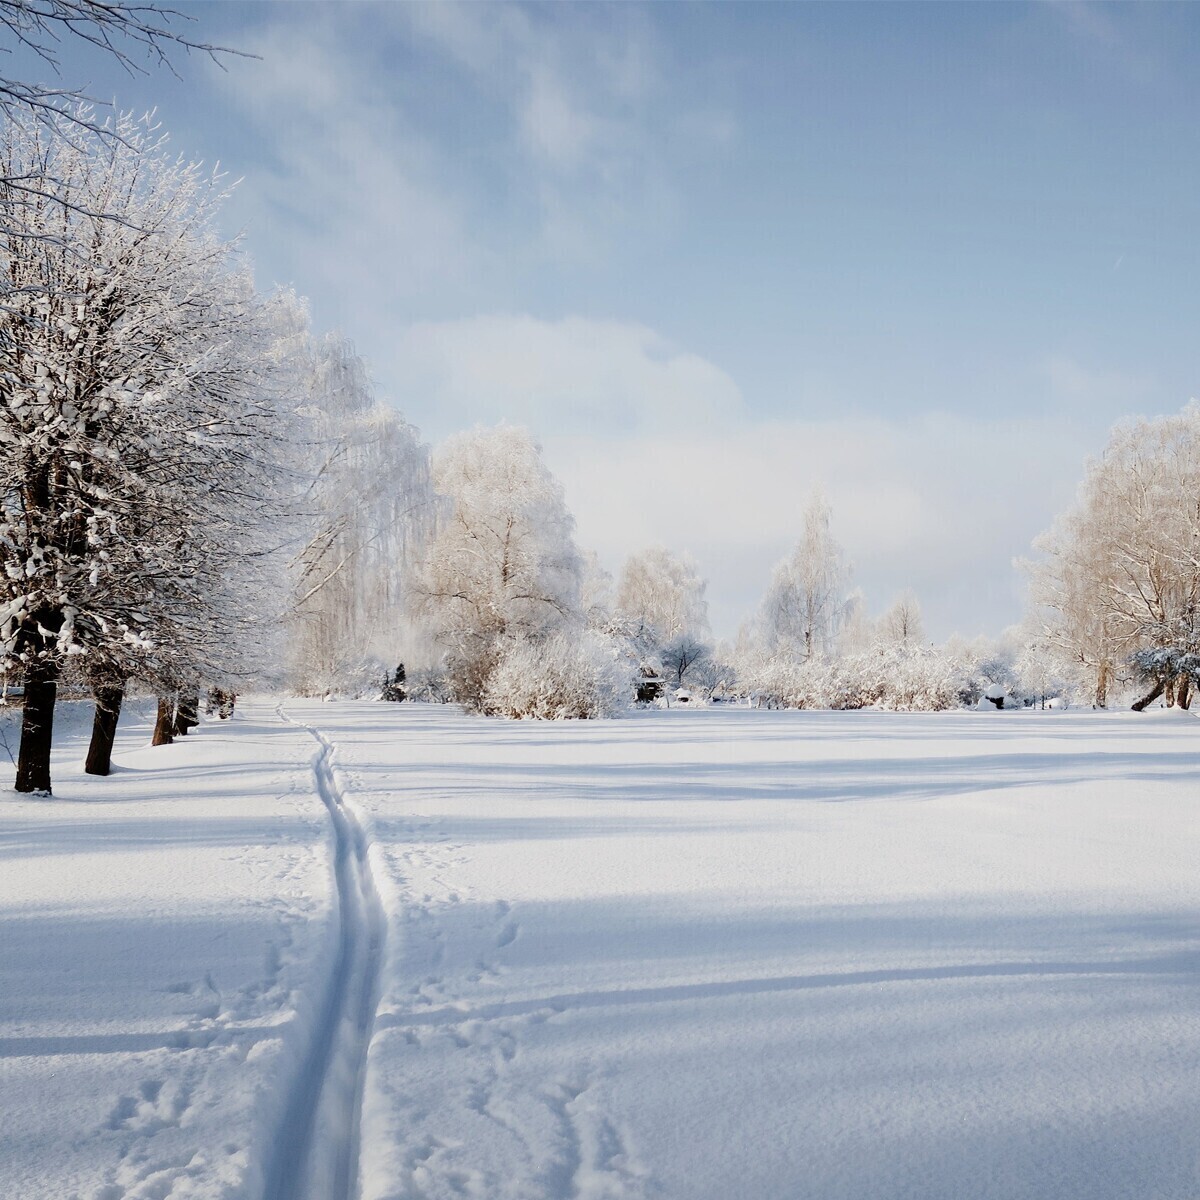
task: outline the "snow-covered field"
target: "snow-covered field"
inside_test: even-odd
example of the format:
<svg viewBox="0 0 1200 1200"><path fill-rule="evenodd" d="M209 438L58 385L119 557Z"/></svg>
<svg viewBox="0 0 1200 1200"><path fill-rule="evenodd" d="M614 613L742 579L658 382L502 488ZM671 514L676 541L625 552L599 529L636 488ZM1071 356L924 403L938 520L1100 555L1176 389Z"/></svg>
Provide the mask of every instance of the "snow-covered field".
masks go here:
<svg viewBox="0 0 1200 1200"><path fill-rule="evenodd" d="M502 723L426 706L286 701L282 716L263 702L170 748L134 749L146 726L126 734L113 779L87 782L61 764L56 800L0 802L0 1194L37 1198L228 1197L340 1200L358 1185L367 1200L533 1200L865 1198L1193 1198L1200 1193L1199 729L1189 716L1074 713L777 713L728 708L638 713L611 723ZM361 1122L355 1114L359 1052L367 1047ZM345 986L324 988L335 961Z"/></svg>
<svg viewBox="0 0 1200 1200"><path fill-rule="evenodd" d="M287 1089L297 1072L321 983L334 954L328 819L311 786L312 739L280 722L270 705L247 705L232 722L211 722L170 747L150 748L150 713L123 716L112 777L100 780L81 774L88 719L83 705L64 705L56 727L55 797L45 801L0 791L0 1196L95 1200L132 1198L260 1196ZM15 748L11 717L1 728Z"/></svg>

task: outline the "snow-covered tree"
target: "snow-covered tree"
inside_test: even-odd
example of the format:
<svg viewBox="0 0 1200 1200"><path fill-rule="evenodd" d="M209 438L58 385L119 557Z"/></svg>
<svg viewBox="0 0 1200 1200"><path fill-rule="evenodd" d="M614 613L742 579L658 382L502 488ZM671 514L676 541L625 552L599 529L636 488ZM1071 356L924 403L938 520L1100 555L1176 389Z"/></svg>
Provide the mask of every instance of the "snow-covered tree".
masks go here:
<svg viewBox="0 0 1200 1200"><path fill-rule="evenodd" d="M210 227L223 188L197 166L172 157L151 127L124 117L114 122L115 138L99 137L77 122L9 122L0 141L1 256L10 287L0 317L0 349L5 365L0 398L0 669L23 674L26 698L17 789L49 791L49 750L56 682L66 655L87 655L94 679L116 683L136 672L163 677L198 671L228 626L244 619L235 606L245 577L230 565L248 553L255 527L245 514L270 495L273 466L269 445L280 416L264 372L264 327L251 285ZM37 182L34 188L10 185L12 179Z"/></svg>
<svg viewBox="0 0 1200 1200"><path fill-rule="evenodd" d="M876 622L872 620L868 612L866 598L861 588L854 588L845 600L842 619L838 639L838 648L841 653L854 654L865 651L875 644L880 635Z"/></svg>
<svg viewBox="0 0 1200 1200"><path fill-rule="evenodd" d="M691 634L681 633L672 638L661 648L660 657L665 677L672 686L679 688L690 682L692 677L699 676L705 664L710 658L712 649L710 645Z"/></svg>
<svg viewBox="0 0 1200 1200"><path fill-rule="evenodd" d="M582 557L581 608L588 628L599 631L608 629L612 621L613 605L613 576L602 564L594 551L585 551Z"/></svg>
<svg viewBox="0 0 1200 1200"><path fill-rule="evenodd" d="M695 560L687 553L677 554L660 545L628 557L620 576L615 603L615 613L630 629L647 631L660 646L681 635L704 640L709 633L705 580L701 577Z"/></svg>
<svg viewBox="0 0 1200 1200"><path fill-rule="evenodd" d="M920 603L913 591L907 590L897 597L891 606L878 621L877 634L881 640L905 646L913 646L921 644L925 639Z"/></svg>
<svg viewBox="0 0 1200 1200"><path fill-rule="evenodd" d="M812 496L804 514L802 536L790 555L776 566L761 609L760 624L766 647L771 651L792 658L806 659L833 651L845 610L846 592L849 574L842 550L830 532L830 507L818 490Z"/></svg>
<svg viewBox="0 0 1200 1200"><path fill-rule="evenodd" d="M1121 622L1104 601L1104 595L1115 583L1104 547L1107 536L1096 513L1077 509L1062 516L1051 530L1037 539L1034 546L1044 557L1028 566L1031 576L1031 596L1041 617L1035 638L1037 642L1057 652L1090 694L1092 706L1105 709L1112 685L1121 679L1128 635Z"/></svg>
<svg viewBox="0 0 1200 1200"><path fill-rule="evenodd" d="M1189 663L1200 662L1200 449L1200 407L1193 403L1176 415L1118 425L1101 460L1089 464L1076 503L1036 545L1044 557L1031 567L1034 602L1045 615L1042 634L1075 662L1094 671L1096 705L1105 705L1110 681L1122 667L1131 664L1152 682L1155 695L1169 690L1175 699L1177 677L1193 678Z"/></svg>
<svg viewBox="0 0 1200 1200"><path fill-rule="evenodd" d="M542 460L540 448L525 429L503 426L462 433L448 440L434 455L433 476L435 490L447 500L449 511L429 546L413 592L447 655L455 698L472 709L483 710L490 676L511 644L542 640L566 627L583 624L580 609L581 560L573 540L574 522L565 505L562 490Z"/></svg>
<svg viewBox="0 0 1200 1200"><path fill-rule="evenodd" d="M289 355L303 400L299 414L309 450L305 469L311 480L300 503L302 548L296 557L295 597L288 623L289 678L299 691L314 695L361 684L377 662L397 662L404 648L400 640L405 620L404 602L414 558L428 532L434 513L428 452L415 431L395 410L376 401L363 363L346 339L330 335L316 342L305 333Z"/></svg>

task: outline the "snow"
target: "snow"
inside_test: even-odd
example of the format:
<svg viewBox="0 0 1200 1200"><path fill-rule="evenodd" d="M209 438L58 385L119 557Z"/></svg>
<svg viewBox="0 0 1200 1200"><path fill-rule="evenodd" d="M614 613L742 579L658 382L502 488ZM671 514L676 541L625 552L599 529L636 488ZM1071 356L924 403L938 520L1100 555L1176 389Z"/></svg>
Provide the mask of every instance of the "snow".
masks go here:
<svg viewBox="0 0 1200 1200"><path fill-rule="evenodd" d="M346 706L317 714L375 842L393 936L370 1061L363 1124L364 1196L611 1197L1092 1197L1194 1195L1200 1016L1196 1011L1195 726L1116 715L1031 714L999 724L982 714L768 713L727 708L643 713L618 722L502 725L414 707L401 712Z"/></svg>
<svg viewBox="0 0 1200 1200"><path fill-rule="evenodd" d="M1000 722L983 713L771 712L724 705L640 711L610 722L509 722L467 717L445 706L285 701L281 715L265 702L164 749L135 748L147 728L123 733L113 780L85 780L58 763L56 800L1 802L0 1192L25 1197L256 1197L270 1191L281 1145L302 1154L282 1116L313 1100L323 1155L337 1157L328 1125L361 1142L355 1172L365 1200L553 1200L839 1198L1194 1197L1200 1042L1195 724L1177 714L1020 711ZM312 1051L334 1028L319 1001L332 993L347 1017L329 1055ZM305 1199L342 1200L355 1185L344 1177ZM334 844L359 874L333 877ZM343 983L328 991L332 962L349 962ZM381 915L388 929L381 956L371 939Z"/></svg>
<svg viewBox="0 0 1200 1200"><path fill-rule="evenodd" d="M282 724L268 705L242 707L231 722L211 722L170 746L149 748L152 708L122 717L113 775L103 780L82 775L86 706L59 705L54 799L31 800L0 792L0 1193L7 1196L115 1200L170 1197L256 1197L261 1194L265 1155L281 1117L281 1104L302 1051L316 983L326 974L333 949L328 820L311 784L312 738Z"/></svg>

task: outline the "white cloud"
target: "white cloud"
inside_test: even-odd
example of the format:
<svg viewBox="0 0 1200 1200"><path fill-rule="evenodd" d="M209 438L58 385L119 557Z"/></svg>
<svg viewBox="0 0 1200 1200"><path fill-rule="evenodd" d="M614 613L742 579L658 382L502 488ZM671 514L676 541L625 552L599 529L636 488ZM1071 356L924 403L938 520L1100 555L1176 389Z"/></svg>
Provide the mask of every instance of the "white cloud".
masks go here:
<svg viewBox="0 0 1200 1200"><path fill-rule="evenodd" d="M733 121L706 97L699 112L694 101L671 92L672 71L665 64L650 23L634 6L525 8L509 5L424 5L402 6L412 31L467 71L477 87L509 117L510 141L505 147L512 188L531 197L539 210L539 241L544 260L597 262L623 227L667 220L677 207L669 164L682 146L710 152L728 141Z"/></svg>
<svg viewBox="0 0 1200 1200"><path fill-rule="evenodd" d="M591 115L572 102L565 89L564 82L555 71L541 67L531 71L528 95L521 114L522 133L537 157L561 169L575 169L591 156L599 131L598 123Z"/></svg>
<svg viewBox="0 0 1200 1200"><path fill-rule="evenodd" d="M648 143L654 110L649 103L660 89L664 73L658 66L648 23L633 9L586 10L552 9L543 13L510 5L430 5L407 5L403 10L413 32L470 72L478 86L508 109L520 145L544 166L565 174L617 175L617 160L638 160L641 168L652 165L653 151Z"/></svg>
<svg viewBox="0 0 1200 1200"><path fill-rule="evenodd" d="M703 109L671 92L670 72L658 61L649 23L635 11L428 4L361 8L269 6L256 34L243 44L262 58L210 74L214 86L229 93L257 132L258 144L235 202L236 217L247 226L265 284L291 282L311 297L319 323L340 326L357 341L387 383L388 344L414 319L529 303L528 290L582 264L603 264L613 246L635 228L643 235L669 222L676 210L671 165L686 146L721 153L707 129L723 120L706 96ZM419 77L399 85L393 58L420 62Z"/></svg>
<svg viewBox="0 0 1200 1200"><path fill-rule="evenodd" d="M1157 389L1156 381L1148 375L1133 375L1084 365L1070 355L1058 354L1050 357L1045 361L1043 369L1055 399L1066 404L1091 407L1098 406L1124 413L1131 412L1154 396Z"/></svg>
<svg viewBox="0 0 1200 1200"><path fill-rule="evenodd" d="M246 211L255 247L269 246L268 258L291 268L285 277L263 282L297 282L331 318L353 333L378 331L380 313L410 313L418 304L470 289L485 270L487 257L473 233L467 205L443 179L439 155L398 109L366 82L362 56L350 46L341 22L330 20L325 10L315 8L311 22L268 24L251 47L262 60L222 77L258 125L269 152L243 183L238 201Z"/></svg>
<svg viewBox="0 0 1200 1200"><path fill-rule="evenodd" d="M741 416L742 398L734 381L715 364L674 346L652 330L639 324L571 317L549 322L526 315L490 315L449 322L421 322L408 329L396 343L388 374L401 382L393 397L412 418L441 432L475 423L505 420L529 425L534 430L605 438L620 434L657 432L689 436L698 428L725 425Z"/></svg>

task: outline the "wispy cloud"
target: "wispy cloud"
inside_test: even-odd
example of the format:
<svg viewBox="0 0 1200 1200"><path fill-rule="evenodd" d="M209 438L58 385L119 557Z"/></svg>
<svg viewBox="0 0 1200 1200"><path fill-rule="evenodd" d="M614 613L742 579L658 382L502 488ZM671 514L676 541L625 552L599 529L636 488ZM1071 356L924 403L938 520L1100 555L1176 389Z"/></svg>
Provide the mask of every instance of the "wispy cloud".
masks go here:
<svg viewBox="0 0 1200 1200"><path fill-rule="evenodd" d="M552 322L515 314L481 316L457 321L416 323L397 340L389 374L400 382L396 398L408 412L435 414L437 428L444 431L475 422L513 421L526 424L535 430L605 439L620 435L689 434L701 428L726 428L744 417L742 396L735 382L714 363L676 346L650 328L634 323L570 317Z"/></svg>
<svg viewBox="0 0 1200 1200"><path fill-rule="evenodd" d="M1146 85L1158 81L1166 63L1156 60L1136 34L1137 25L1132 27L1123 18L1122 6L1109 3L1096 3L1091 0L1052 0L1046 7L1058 17L1062 25L1079 45L1091 51L1108 66L1135 83ZM1152 9L1155 5L1131 7ZM1163 4L1162 9L1169 9L1173 6ZM1130 7L1124 7L1124 13L1131 12Z"/></svg>
<svg viewBox="0 0 1200 1200"><path fill-rule="evenodd" d="M634 8L419 5L306 7L301 21L292 6L271 7L246 46L262 60L213 77L216 86L230 90L257 128L269 169L260 164L247 181L245 205L259 244L262 235L290 239L313 292L343 297L338 315L348 323L385 310L393 322L458 310L499 308L522 279L565 262L600 263L615 240L636 225L642 232L671 217L675 203L670 162L681 146L701 146L718 153L732 126L727 115L674 97L649 24Z"/></svg>
<svg viewBox="0 0 1200 1200"><path fill-rule="evenodd" d="M443 179L441 159L433 144L408 121L406 112L372 88L359 53L348 45L343 25L318 8L310 21L269 23L250 46L262 59L250 68L230 71L224 86L231 88L258 128L266 155L242 187L254 244L276 247L275 259L296 267L295 275L269 282L300 282L331 320L351 330L373 330L381 312L405 313L451 294L459 297L477 285L487 254L473 233L467 202Z"/></svg>
<svg viewBox="0 0 1200 1200"><path fill-rule="evenodd" d="M1086 365L1068 354L1055 354L1046 359L1043 365L1043 373L1050 386L1052 396L1065 408L1085 408L1128 413L1136 411L1159 393L1159 389L1153 377L1147 374L1136 375L1105 368Z"/></svg>

